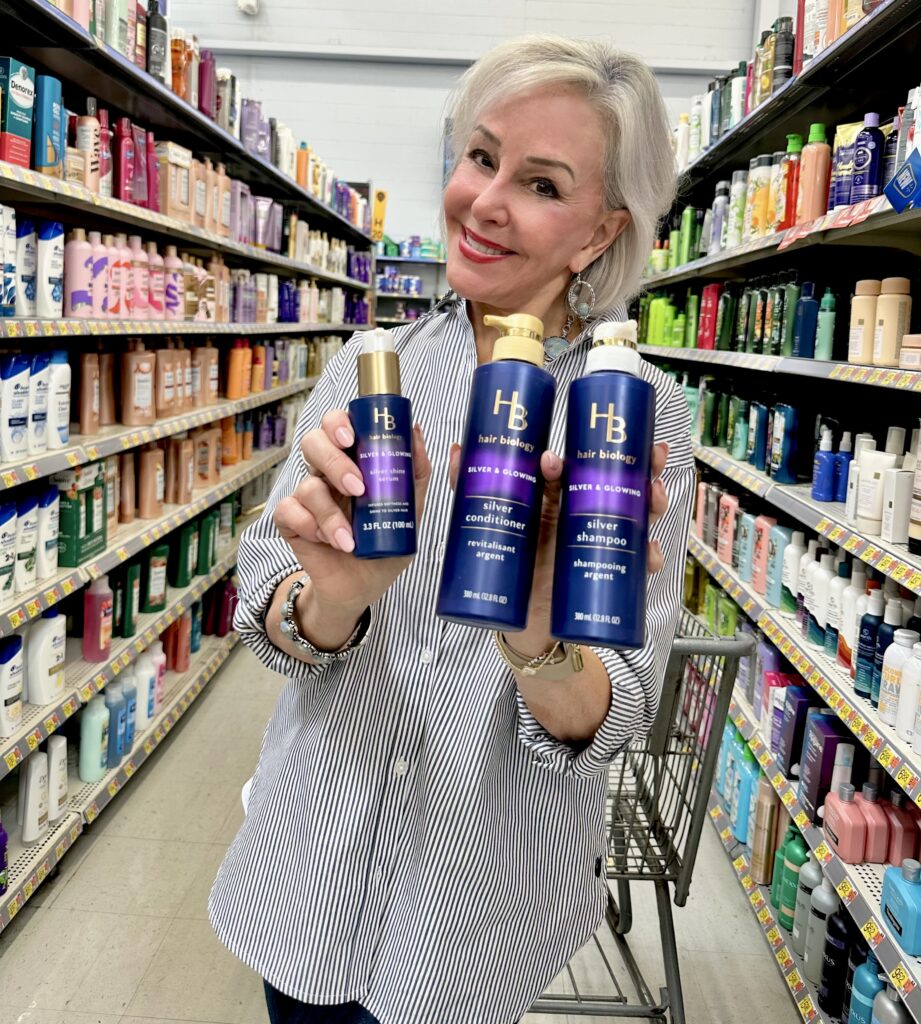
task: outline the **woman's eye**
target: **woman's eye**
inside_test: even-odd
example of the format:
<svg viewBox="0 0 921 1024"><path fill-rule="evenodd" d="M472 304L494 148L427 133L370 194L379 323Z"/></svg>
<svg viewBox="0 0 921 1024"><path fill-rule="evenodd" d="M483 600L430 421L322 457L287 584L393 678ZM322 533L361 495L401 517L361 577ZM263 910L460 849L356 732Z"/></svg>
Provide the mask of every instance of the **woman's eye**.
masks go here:
<svg viewBox="0 0 921 1024"><path fill-rule="evenodd" d="M552 198L558 197L559 193L553 182L548 179L542 178L534 180L533 184L535 192L540 195Z"/></svg>
<svg viewBox="0 0 921 1024"><path fill-rule="evenodd" d="M469 152L467 157L480 166L485 167L492 168L493 164L489 155L483 149L474 149Z"/></svg>

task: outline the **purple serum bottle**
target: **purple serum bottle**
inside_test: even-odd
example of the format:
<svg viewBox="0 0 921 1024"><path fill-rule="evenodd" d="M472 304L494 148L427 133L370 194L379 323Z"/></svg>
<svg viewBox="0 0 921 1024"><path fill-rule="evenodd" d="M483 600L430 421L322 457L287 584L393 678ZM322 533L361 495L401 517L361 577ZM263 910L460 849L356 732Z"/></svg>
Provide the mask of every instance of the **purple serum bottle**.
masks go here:
<svg viewBox="0 0 921 1024"><path fill-rule="evenodd" d="M359 397L350 403L348 409L356 440L352 455L361 472L365 486L365 493L353 499L352 521L356 556L362 558L378 558L413 555L416 550L415 496L412 454L412 425L410 401L401 395L399 364L391 332L378 328L364 334L361 353L357 358Z"/></svg>
<svg viewBox="0 0 921 1024"><path fill-rule="evenodd" d="M544 369L543 324L539 319L525 314L514 314L507 317L485 316L485 325L499 327L502 332L494 347L492 362L479 366L474 374L436 611L441 618L470 625L519 632L526 626L544 489L539 460L548 443L555 395L555 379Z"/></svg>
<svg viewBox="0 0 921 1024"><path fill-rule="evenodd" d="M640 375L641 358L636 349L636 320L598 324L593 333L593 345L587 357L586 375L572 383L569 396L566 443L551 611L551 635L560 640L623 649L641 647L645 641L646 568L652 444L654 439L655 391Z"/></svg>

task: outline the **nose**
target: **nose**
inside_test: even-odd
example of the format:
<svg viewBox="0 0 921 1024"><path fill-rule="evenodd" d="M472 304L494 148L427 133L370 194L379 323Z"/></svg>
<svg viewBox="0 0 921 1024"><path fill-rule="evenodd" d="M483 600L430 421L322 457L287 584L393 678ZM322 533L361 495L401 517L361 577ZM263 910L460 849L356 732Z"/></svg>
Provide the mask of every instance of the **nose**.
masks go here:
<svg viewBox="0 0 921 1024"><path fill-rule="evenodd" d="M507 225L509 221L507 186L499 173L487 181L471 205L471 211L477 222L483 224L490 223L501 227Z"/></svg>

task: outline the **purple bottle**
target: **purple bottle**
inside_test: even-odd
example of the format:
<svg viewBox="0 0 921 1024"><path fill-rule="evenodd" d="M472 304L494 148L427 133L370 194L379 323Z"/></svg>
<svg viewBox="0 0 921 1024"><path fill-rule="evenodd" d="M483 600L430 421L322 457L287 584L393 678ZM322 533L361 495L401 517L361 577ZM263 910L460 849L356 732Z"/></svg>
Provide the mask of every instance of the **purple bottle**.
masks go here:
<svg viewBox="0 0 921 1024"><path fill-rule="evenodd" d="M202 49L200 54L199 73L199 110L211 119L216 120L217 113L216 98L217 94L216 67L215 57L211 49Z"/></svg>
<svg viewBox="0 0 921 1024"><path fill-rule="evenodd" d="M864 126L856 138L850 197L851 204L876 197L881 193L885 150L885 142L883 134L879 127L879 115L875 113L866 113L864 121Z"/></svg>

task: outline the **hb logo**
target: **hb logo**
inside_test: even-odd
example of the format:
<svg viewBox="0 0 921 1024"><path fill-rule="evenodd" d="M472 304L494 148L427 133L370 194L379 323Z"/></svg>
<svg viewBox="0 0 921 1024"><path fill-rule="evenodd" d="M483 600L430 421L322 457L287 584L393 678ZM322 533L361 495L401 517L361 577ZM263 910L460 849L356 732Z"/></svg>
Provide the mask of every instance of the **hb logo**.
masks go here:
<svg viewBox="0 0 921 1024"><path fill-rule="evenodd" d="M627 441L626 422L623 417L615 415L614 404L609 402L606 413L599 413L597 403L593 402L591 408L590 429L595 429L600 420L606 421L606 442L613 444L619 444Z"/></svg>
<svg viewBox="0 0 921 1024"><path fill-rule="evenodd" d="M502 400L502 390L497 390L495 398L494 415L499 415L502 406L508 406L508 430L521 431L527 429L527 409L519 403L519 393L514 391L510 400Z"/></svg>
<svg viewBox="0 0 921 1024"><path fill-rule="evenodd" d="M379 421L383 424L382 429L389 431L395 430L395 419L386 407L382 410L375 409L373 416L374 423L378 425Z"/></svg>

